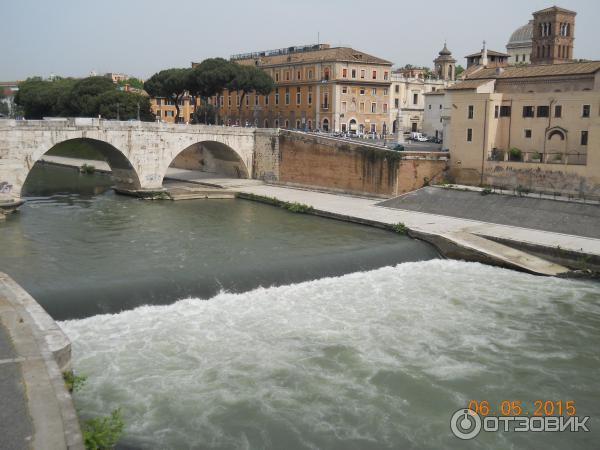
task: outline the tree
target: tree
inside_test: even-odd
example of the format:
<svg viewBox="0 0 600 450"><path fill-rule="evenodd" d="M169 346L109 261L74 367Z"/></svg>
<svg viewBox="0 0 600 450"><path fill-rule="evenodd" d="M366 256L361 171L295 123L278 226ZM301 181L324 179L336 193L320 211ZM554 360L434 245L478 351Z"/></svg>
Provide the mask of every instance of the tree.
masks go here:
<svg viewBox="0 0 600 450"><path fill-rule="evenodd" d="M98 97L106 92L116 91L113 81L105 77L96 76L94 77L89 77L77 80L68 94L65 111L62 112L70 116L93 117L99 115Z"/></svg>
<svg viewBox="0 0 600 450"><path fill-rule="evenodd" d="M204 103L196 109L192 119L194 123L213 124L217 124L217 112L216 107L208 103Z"/></svg>
<svg viewBox="0 0 600 450"><path fill-rule="evenodd" d="M199 97L202 101L203 106L207 106L209 97L218 96L233 80L236 74L234 64L222 58L211 58L205 60L191 70L189 90L192 94ZM208 115L211 111L206 107L202 108L205 115L202 122L202 117L196 114L196 120L200 123L207 123ZM213 107L212 114L216 113Z"/></svg>
<svg viewBox="0 0 600 450"><path fill-rule="evenodd" d="M103 118L124 120L135 119L138 117L138 104L139 106L139 116L142 121L154 121L154 116L151 111L150 102L149 98L141 95L130 92L126 92L118 90L107 91L99 95L96 100L98 114L99 113Z"/></svg>
<svg viewBox="0 0 600 450"><path fill-rule="evenodd" d="M39 77L32 77L19 84L19 89L15 97L15 102L22 110L26 119L41 119L48 116L57 116L69 114L69 108L67 107L68 97L76 81L70 78L57 78L51 81L46 81Z"/></svg>
<svg viewBox="0 0 600 450"><path fill-rule="evenodd" d="M465 69L460 65L456 65L455 68L455 77L457 78L463 73Z"/></svg>
<svg viewBox="0 0 600 450"><path fill-rule="evenodd" d="M234 90L242 94L239 100L239 111L238 115L241 125L242 119L241 115L243 100L247 94L254 91L256 94L267 95L271 92L274 86L274 83L271 77L264 71L254 66L241 65L235 64L234 75L233 79L227 86L230 91Z"/></svg>
<svg viewBox="0 0 600 450"><path fill-rule="evenodd" d="M144 83L144 88L149 95L153 97L161 97L174 100L176 111L176 122L179 122L179 104L184 95L191 85L190 77L191 69L171 68L156 73Z"/></svg>
<svg viewBox="0 0 600 450"><path fill-rule="evenodd" d="M121 80L117 82L117 86L123 87L126 85L128 85L133 88L139 89L143 89L143 83L141 80L131 77L133 78L129 78L126 80Z"/></svg>

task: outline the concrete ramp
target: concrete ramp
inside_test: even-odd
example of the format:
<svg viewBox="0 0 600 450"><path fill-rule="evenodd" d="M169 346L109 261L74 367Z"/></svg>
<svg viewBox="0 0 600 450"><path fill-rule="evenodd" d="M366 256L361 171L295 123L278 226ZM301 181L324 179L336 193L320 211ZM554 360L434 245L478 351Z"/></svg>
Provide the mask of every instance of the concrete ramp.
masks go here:
<svg viewBox="0 0 600 450"><path fill-rule="evenodd" d="M560 265L556 264L522 251L518 250L471 233L458 231L442 235L442 237L461 247L466 251L470 251L484 255L485 258L495 260L496 264L528 272L533 274L549 276L555 276L568 273L569 269Z"/></svg>

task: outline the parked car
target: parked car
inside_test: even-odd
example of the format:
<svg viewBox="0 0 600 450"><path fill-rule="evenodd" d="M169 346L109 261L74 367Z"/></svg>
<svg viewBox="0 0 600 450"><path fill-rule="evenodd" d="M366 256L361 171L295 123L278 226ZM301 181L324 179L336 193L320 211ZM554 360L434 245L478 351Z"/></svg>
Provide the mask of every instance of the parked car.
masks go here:
<svg viewBox="0 0 600 450"><path fill-rule="evenodd" d="M427 138L427 142L435 143L436 144L441 144L442 142L442 140L434 136L432 136Z"/></svg>

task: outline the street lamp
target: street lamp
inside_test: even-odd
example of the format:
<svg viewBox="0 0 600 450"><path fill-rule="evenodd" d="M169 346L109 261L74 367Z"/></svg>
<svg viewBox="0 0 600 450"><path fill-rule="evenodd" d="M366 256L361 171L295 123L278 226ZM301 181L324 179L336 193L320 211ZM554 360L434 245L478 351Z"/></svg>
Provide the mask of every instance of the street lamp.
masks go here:
<svg viewBox="0 0 600 450"><path fill-rule="evenodd" d="M140 121L140 105L138 101L137 104L137 121Z"/></svg>

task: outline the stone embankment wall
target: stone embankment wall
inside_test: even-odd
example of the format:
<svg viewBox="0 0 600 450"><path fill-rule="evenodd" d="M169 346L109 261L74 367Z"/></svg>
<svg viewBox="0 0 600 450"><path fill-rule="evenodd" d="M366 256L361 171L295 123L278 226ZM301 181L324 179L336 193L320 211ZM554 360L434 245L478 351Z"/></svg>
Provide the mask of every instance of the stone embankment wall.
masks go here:
<svg viewBox="0 0 600 450"><path fill-rule="evenodd" d="M278 175L271 180L263 179L287 185L321 189L350 194L385 197L394 196L417 189L428 183L441 178L447 166L447 155L403 152L382 149L377 147L352 141L332 139L315 135L282 131L279 138L277 161L272 156L277 153L274 146L267 161L263 160L265 155L256 155L255 161L278 163L278 167L273 166L270 172Z"/></svg>

